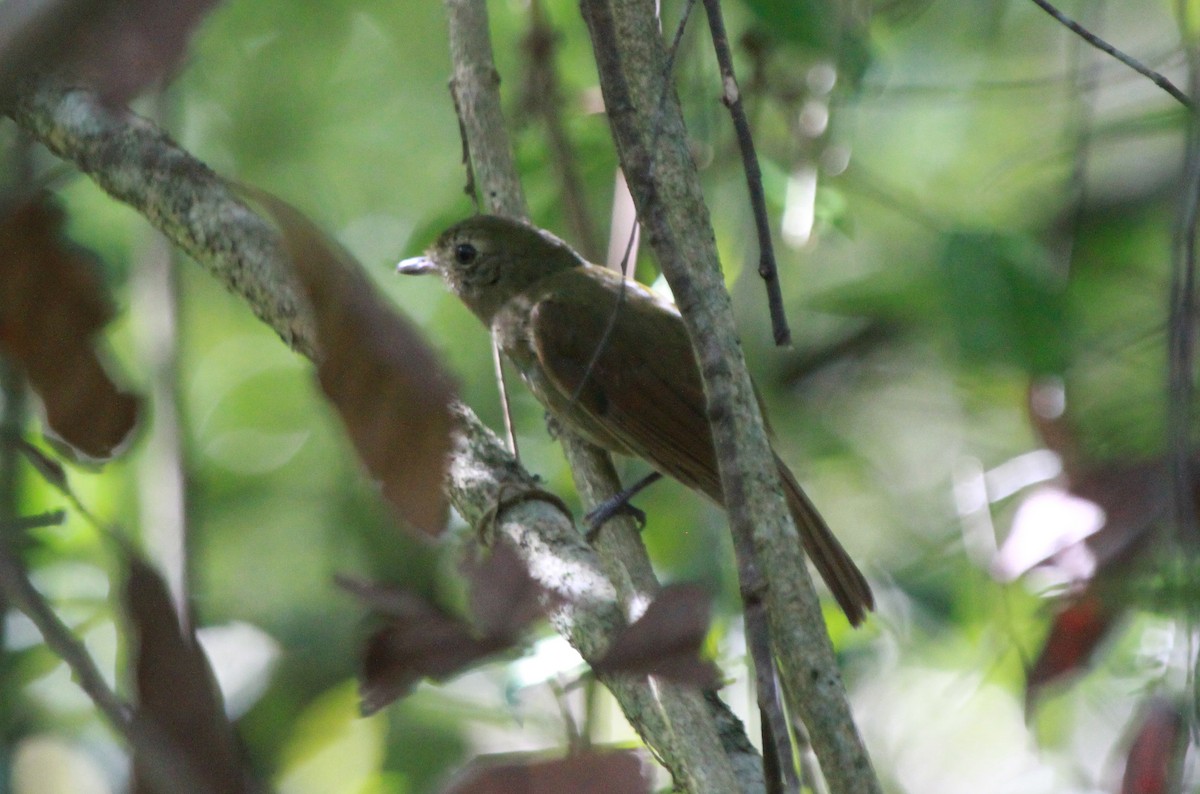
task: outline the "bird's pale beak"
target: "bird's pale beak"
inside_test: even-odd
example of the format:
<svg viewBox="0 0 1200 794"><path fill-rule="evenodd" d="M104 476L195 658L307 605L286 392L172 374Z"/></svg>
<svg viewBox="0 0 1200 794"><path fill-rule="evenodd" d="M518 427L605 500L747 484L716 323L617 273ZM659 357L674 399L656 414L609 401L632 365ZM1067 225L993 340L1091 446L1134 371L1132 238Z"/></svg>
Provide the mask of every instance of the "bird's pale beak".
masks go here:
<svg viewBox="0 0 1200 794"><path fill-rule="evenodd" d="M396 272L404 275L422 275L436 272L437 268L434 262L428 256L419 256L400 261L397 266Z"/></svg>

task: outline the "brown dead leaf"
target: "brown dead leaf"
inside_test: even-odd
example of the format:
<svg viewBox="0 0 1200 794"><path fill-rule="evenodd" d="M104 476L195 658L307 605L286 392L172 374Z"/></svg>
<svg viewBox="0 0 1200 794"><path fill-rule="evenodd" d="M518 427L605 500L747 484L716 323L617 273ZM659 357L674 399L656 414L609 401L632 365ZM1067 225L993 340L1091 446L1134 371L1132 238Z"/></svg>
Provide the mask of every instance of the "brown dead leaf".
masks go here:
<svg viewBox="0 0 1200 794"><path fill-rule="evenodd" d="M1089 663L1095 650L1110 632L1122 611L1107 604L1103 598L1093 592L1085 592L1056 615L1048 635L1026 680L1026 712L1030 713L1040 693L1047 685L1083 671Z"/></svg>
<svg viewBox="0 0 1200 794"><path fill-rule="evenodd" d="M500 539L488 550L477 544L471 547L472 554L463 560L461 569L469 582L470 611L480 631L490 635L514 637L521 633L529 624L543 615L544 610L540 599L543 591L531 577L523 561L506 541Z"/></svg>
<svg viewBox="0 0 1200 794"><path fill-rule="evenodd" d="M36 71L56 71L91 85L109 104L124 104L146 88L167 78L183 59L190 36L206 13L217 4L216 0L12 0L0 4L0 92L0 100L12 98L6 95L24 77Z"/></svg>
<svg viewBox="0 0 1200 794"><path fill-rule="evenodd" d="M484 756L476 759L443 790L442 794L558 794L565 792L576 794L649 794L651 788L643 762L635 751L620 750L605 752L588 752L552 760L533 755Z"/></svg>
<svg viewBox="0 0 1200 794"><path fill-rule="evenodd" d="M445 612L416 593L401 588L371 583L347 577L338 577L338 584L364 601L387 619L387 624L371 636L364 653L360 687L363 714L371 714L409 693L423 677L442 682L492 654L509 647L514 639L508 635L479 635L465 622Z"/></svg>
<svg viewBox="0 0 1200 794"><path fill-rule="evenodd" d="M120 390L110 379L94 347L96 336L112 315L92 254L61 238L62 212L44 195L13 206L0 217L0 331L0 353L17 362L42 400L49 430L87 460L104 460L112 457L137 424L138 399Z"/></svg>
<svg viewBox="0 0 1200 794"><path fill-rule="evenodd" d="M1174 703L1163 698L1158 698L1151 701L1145 709L1128 754L1122 783L1121 794L1163 794L1178 790L1174 784L1178 779L1187 745L1186 723L1181 709Z"/></svg>
<svg viewBox="0 0 1200 794"><path fill-rule="evenodd" d="M713 687L719 682L719 675L716 666L698 656L709 628L711 604L708 594L700 586L684 584L664 587L641 617L619 634L602 659L591 665L597 673L615 672L652 675L699 688Z"/></svg>
<svg viewBox="0 0 1200 794"><path fill-rule="evenodd" d="M436 537L444 529L449 513L443 483L449 460L452 424L449 405L455 394L454 385L418 332L382 299L355 259L292 206L259 190L242 189L269 210L280 228L294 271L314 314L321 360L317 363L317 375L323 391L337 411L365 466L381 484L384 496L407 522Z"/></svg>
<svg viewBox="0 0 1200 794"><path fill-rule="evenodd" d="M130 557L123 603L132 633L137 709L133 718L145 736L160 737L174 761L185 764L190 777L215 792L243 793L250 790L240 761L236 738L224 712L223 701L205 654L192 631L182 631L166 586L160 575L144 561ZM134 748L133 769L135 794L167 793L149 782L154 778L140 770L143 762Z"/></svg>

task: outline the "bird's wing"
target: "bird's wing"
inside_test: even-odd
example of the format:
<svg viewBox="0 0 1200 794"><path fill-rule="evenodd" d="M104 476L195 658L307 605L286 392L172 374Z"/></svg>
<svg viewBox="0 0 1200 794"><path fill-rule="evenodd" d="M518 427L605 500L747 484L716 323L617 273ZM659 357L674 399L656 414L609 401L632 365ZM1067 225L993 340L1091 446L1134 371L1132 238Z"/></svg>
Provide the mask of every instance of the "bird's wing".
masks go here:
<svg viewBox="0 0 1200 794"><path fill-rule="evenodd" d="M547 281L570 279L568 288L547 284L531 311L530 343L552 386L593 424L598 425L659 470L721 502L721 491L700 374L682 321L675 309L641 286L627 282L623 289L613 289L623 281L611 272L589 266L587 279L578 269L559 274Z"/></svg>
<svg viewBox="0 0 1200 794"><path fill-rule="evenodd" d="M724 503L700 375L683 323L676 311L638 285L626 284L624 296L609 287L621 281L607 270L582 279L578 271L567 271L545 280L531 310L528 339L559 405L569 404L575 421L584 423L583 432L597 438L612 437L662 472ZM789 505L806 550L853 625L857 625L874 603L868 583L781 460L776 457Z"/></svg>

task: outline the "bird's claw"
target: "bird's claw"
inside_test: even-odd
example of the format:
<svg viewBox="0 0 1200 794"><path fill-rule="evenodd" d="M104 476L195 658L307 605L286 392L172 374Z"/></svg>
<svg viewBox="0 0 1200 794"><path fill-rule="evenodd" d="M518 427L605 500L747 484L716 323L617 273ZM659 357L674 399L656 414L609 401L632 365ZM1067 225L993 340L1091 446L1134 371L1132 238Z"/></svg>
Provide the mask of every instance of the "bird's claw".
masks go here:
<svg viewBox="0 0 1200 794"><path fill-rule="evenodd" d="M501 485L495 502L481 518L477 526L477 530L480 542L487 545L489 537L494 534L496 523L500 514L506 509L528 501L541 501L549 503L561 512L573 524L575 519L569 508L557 495L537 487L527 487L521 488L509 484Z"/></svg>

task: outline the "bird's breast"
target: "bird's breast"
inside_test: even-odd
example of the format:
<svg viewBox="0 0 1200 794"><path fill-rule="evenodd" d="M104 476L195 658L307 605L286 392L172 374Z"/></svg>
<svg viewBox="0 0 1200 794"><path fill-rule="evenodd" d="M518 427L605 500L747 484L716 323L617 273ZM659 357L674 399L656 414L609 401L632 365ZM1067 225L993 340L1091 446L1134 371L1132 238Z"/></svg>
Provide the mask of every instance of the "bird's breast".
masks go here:
<svg viewBox="0 0 1200 794"><path fill-rule="evenodd" d="M613 452L629 455L633 454L622 442L606 429L601 421L580 405L576 395L566 393L548 372L538 356L532 323L533 301L522 295L515 297L499 310L493 319L492 332L497 344L517 369L522 379L534 395L550 413L570 430L591 443Z"/></svg>

